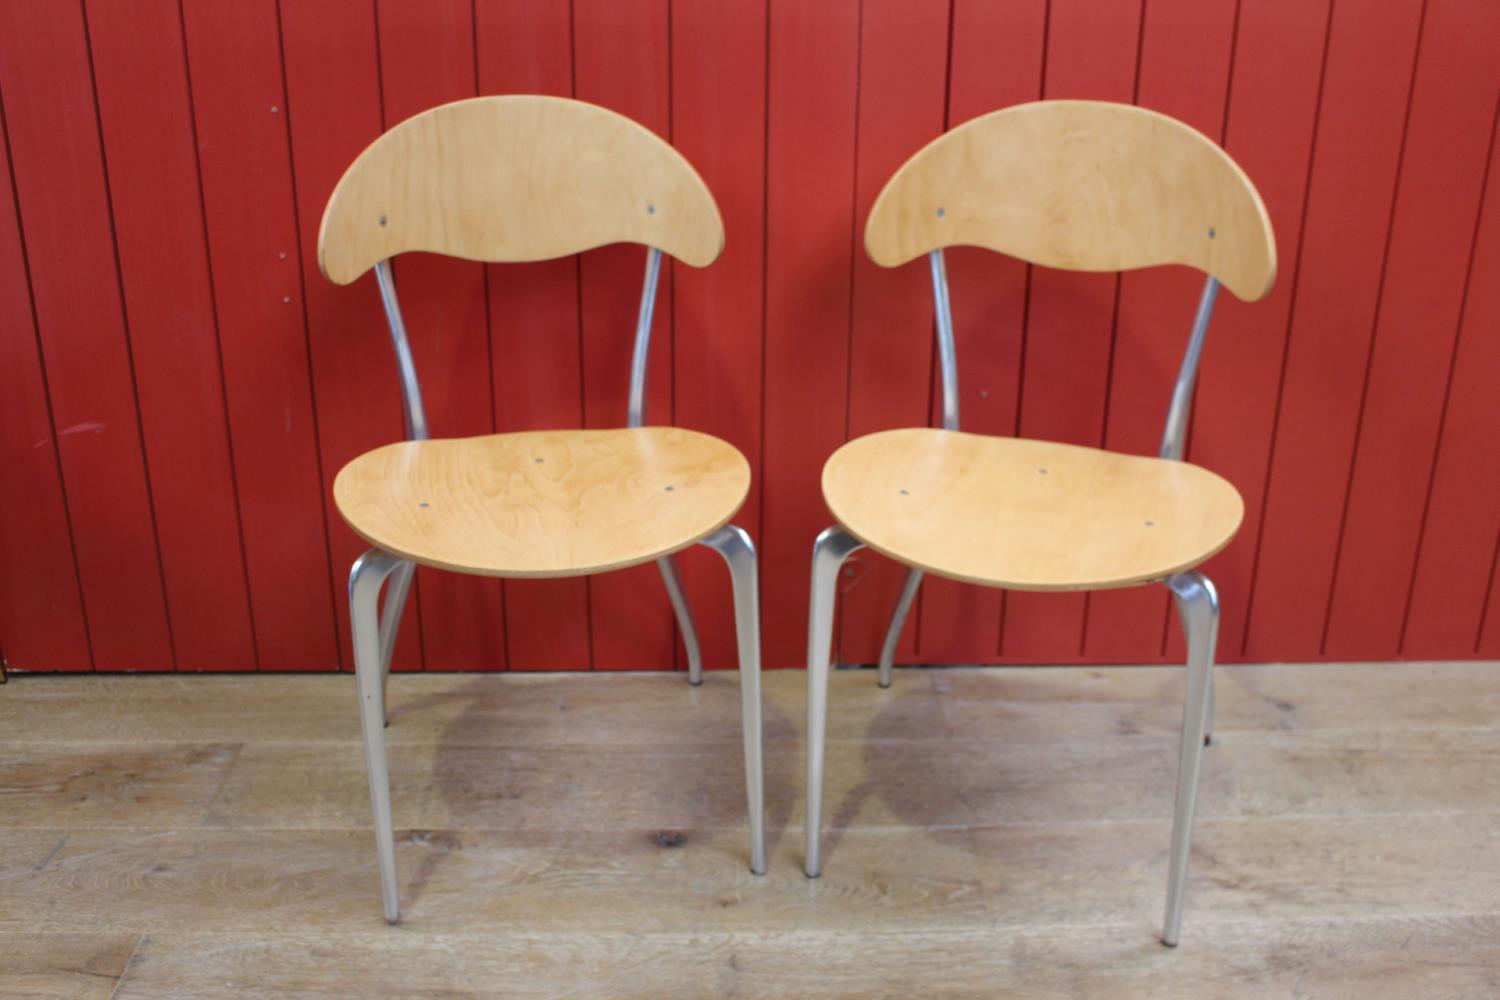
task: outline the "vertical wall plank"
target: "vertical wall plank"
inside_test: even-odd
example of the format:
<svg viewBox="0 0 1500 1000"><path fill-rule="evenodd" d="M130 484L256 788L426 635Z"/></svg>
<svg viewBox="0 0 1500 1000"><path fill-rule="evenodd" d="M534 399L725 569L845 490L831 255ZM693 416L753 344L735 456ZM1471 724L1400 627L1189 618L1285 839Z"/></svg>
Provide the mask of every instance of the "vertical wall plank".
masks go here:
<svg viewBox="0 0 1500 1000"><path fill-rule="evenodd" d="M773 0L770 10L769 53L764 484L762 574L767 583L764 594L765 650L767 666L786 666L805 662L808 566L813 539L833 521L822 501L819 479L823 461L844 441L852 248L854 239L855 126L859 39L858 0L810 4Z"/></svg>
<svg viewBox="0 0 1500 1000"><path fill-rule="evenodd" d="M1158 452L1170 397L1203 281L1199 272L1185 268L1154 268L1121 276L1104 440L1110 450L1155 456ZM1145 7L1136 103L1184 121L1217 142L1221 141L1235 27L1236 0L1156 0ZM1090 594L1087 600L1084 649L1086 659L1109 662L1150 662L1161 658L1169 596L1161 586L1149 585Z"/></svg>
<svg viewBox="0 0 1500 1000"><path fill-rule="evenodd" d="M933 345L933 309L925 259L892 271L875 265L864 252L863 229L874 200L892 173L917 149L943 132L947 79L948 10L945 5L915 0L864 0L859 70L852 318L849 365L848 437L852 438L890 428L926 424L930 410ZM867 549L850 559L842 593L841 656L849 662L875 663L906 569ZM915 651L918 616L913 615L898 647L904 661Z"/></svg>
<svg viewBox="0 0 1500 1000"><path fill-rule="evenodd" d="M319 273L316 254L317 235L327 197L351 161L382 132L382 104L375 13L369 0L302 0L280 3L283 53L301 250L306 316L325 495L331 496L332 481L341 467L363 451L403 437L399 389L374 278L368 275L347 286L334 286ZM343 666L353 668L346 582L350 565L367 547L338 518L329 500L330 544ZM392 664L397 669L421 668L420 585L408 603Z"/></svg>
<svg viewBox="0 0 1500 1000"><path fill-rule="evenodd" d="M766 41L767 13L765 4L723 5L676 3L672 5L672 116L674 145L697 167L718 203L726 229L726 247L719 260L705 270L678 265L674 274L675 423L729 440L747 456L754 478L749 499L733 521L760 541L762 353L765 228ZM683 575L696 618L706 667L737 666L733 605L725 567L719 556L700 547L682 553Z"/></svg>
<svg viewBox="0 0 1500 1000"><path fill-rule="evenodd" d="M1500 527L1500 461L1500 395L1495 390L1500 384L1500 156L1496 156L1500 136L1492 134L1480 225L1466 277L1467 290L1452 368L1441 435L1401 651L1405 655L1420 658L1466 657L1475 653Z"/></svg>
<svg viewBox="0 0 1500 1000"><path fill-rule="evenodd" d="M500 431L581 427L583 420L577 257L524 264L491 265L488 270L495 423ZM533 3L528 0L479 0L476 6L479 84L482 93L538 93L571 97L573 89L572 19L569 5ZM547 580L508 580L504 582L505 622L509 666L515 670L585 669L590 665L588 578Z"/></svg>
<svg viewBox="0 0 1500 1000"><path fill-rule="evenodd" d="M6 470L0 481L0 553L0 647L11 669L88 671L91 663L66 499L64 495L45 375L38 343L12 179L8 143L0 134L0 281L0 467ZM4 133L3 97L0 93L0 133Z"/></svg>
<svg viewBox="0 0 1500 1000"><path fill-rule="evenodd" d="M494 431L485 265L422 254L405 256L395 264L398 287L433 436L462 438ZM380 0L377 7L385 129L438 104L477 95L474 7L471 0ZM503 668L506 660L499 581L420 567L423 661L430 670Z"/></svg>
<svg viewBox="0 0 1500 1000"><path fill-rule="evenodd" d="M956 247L945 252L959 368L961 427L970 432L1010 436L1016 433L1027 287L1027 267L1015 259L973 248ZM1016 3L1009 0L955 0L952 16L947 129L988 112L1040 97L1047 0ZM918 660L929 663L984 662L998 658L1004 592L928 576L921 591ZM941 424L941 376L934 372L932 424ZM994 58L994 39L1007 39L1007 58Z"/></svg>
<svg viewBox="0 0 1500 1000"><path fill-rule="evenodd" d="M574 4L576 95L624 114L671 141L668 4L663 0L622 3L605 0L579 0ZM636 246L616 246L586 253L581 262L584 415L587 427L623 427L627 412L629 362L646 252ZM594 669L660 668L673 664L675 627L666 594L655 566L640 566L591 579L591 632ZM647 423L657 425L672 423L672 269L664 266L656 311L647 405Z"/></svg>
<svg viewBox="0 0 1500 1000"><path fill-rule="evenodd" d="M1496 555L1493 560L1484 616L1481 622L1481 630L1476 651L1479 656L1485 658L1500 658L1500 585L1500 547L1497 547Z"/></svg>
<svg viewBox="0 0 1500 1000"><path fill-rule="evenodd" d="M1500 5L1432 0L1425 15L1370 367L1367 379L1325 639L1325 655L1340 659L1379 659L1396 656L1413 573L1475 231L1500 83ZM1490 94L1487 103L1472 96Z"/></svg>
<svg viewBox="0 0 1500 1000"><path fill-rule="evenodd" d="M196 0L182 6L213 289L259 665L264 670L334 670L339 664L323 490L311 388L277 10L274 0Z"/></svg>
<svg viewBox="0 0 1500 1000"><path fill-rule="evenodd" d="M1245 650L1250 659L1316 656L1320 650L1384 258L1422 6L1419 0L1406 0L1380 5L1334 4L1296 290Z"/></svg>
<svg viewBox="0 0 1500 1000"><path fill-rule="evenodd" d="M1296 285L1308 177L1329 12L1327 2L1276 0L1270 3L1241 4L1224 144L1256 184L1268 209L1276 236L1280 272L1271 296L1256 303L1242 303L1226 292L1218 300L1201 373L1189 441L1189 459L1223 475L1238 488L1245 502L1245 518L1236 541L1204 568L1218 588L1221 605L1219 659L1226 662L1242 654L1267 475L1290 311ZM1174 623L1167 630L1172 658L1177 659L1181 634Z"/></svg>
<svg viewBox="0 0 1500 1000"><path fill-rule="evenodd" d="M209 275L181 21L176 0L89 0L86 7L124 300L135 366L142 434L149 468L165 585L178 669L253 669L256 663L244 558L225 407L215 311Z"/></svg>
<svg viewBox="0 0 1500 1000"><path fill-rule="evenodd" d="M95 666L99 669L170 669L174 662L137 407L131 352L124 321L86 28L80 5L0 4L0 84L34 303Z"/></svg>
<svg viewBox="0 0 1500 1000"><path fill-rule="evenodd" d="M1019 427L1021 436L1098 446L1103 433L1118 282L1114 275L1085 274L1038 268L1032 270ZM1141 15L1140 3L1111 0L1055 0L1051 3L1044 94L1047 98L1090 98L1130 102L1134 94ZM1077 659L1082 648L1086 596L1016 592L1007 596L1001 649L1007 659L1035 662L1065 662Z"/></svg>

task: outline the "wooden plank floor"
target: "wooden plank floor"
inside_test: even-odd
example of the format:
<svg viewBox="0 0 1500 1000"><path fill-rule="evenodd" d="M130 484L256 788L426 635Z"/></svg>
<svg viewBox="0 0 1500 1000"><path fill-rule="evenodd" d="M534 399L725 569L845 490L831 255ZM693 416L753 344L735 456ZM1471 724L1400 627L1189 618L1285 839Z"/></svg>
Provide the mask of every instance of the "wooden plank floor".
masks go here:
<svg viewBox="0 0 1500 1000"><path fill-rule="evenodd" d="M1158 945L1182 680L1179 668L902 670L886 692L868 671L839 671L832 682L825 875L802 877L803 674L776 671L765 678L770 873L758 879L747 872L735 674L714 673L696 690L680 674L398 675L391 685L393 781L404 923L391 929L381 920L352 676L14 677L0 692L0 998L901 997L1500 997L1500 670L1495 663L1221 667L1217 737L1206 758L1182 947Z"/></svg>

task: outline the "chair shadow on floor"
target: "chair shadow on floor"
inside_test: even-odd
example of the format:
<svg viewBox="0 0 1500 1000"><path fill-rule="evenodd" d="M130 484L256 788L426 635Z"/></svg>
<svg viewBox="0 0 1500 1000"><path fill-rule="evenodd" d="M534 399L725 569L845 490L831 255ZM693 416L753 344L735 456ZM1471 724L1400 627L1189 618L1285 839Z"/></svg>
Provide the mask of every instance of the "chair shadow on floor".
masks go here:
<svg viewBox="0 0 1500 1000"><path fill-rule="evenodd" d="M944 845L975 854L968 828L974 820L970 804L973 789L956 780L965 770L953 756L964 752L946 737L946 726L940 719L934 720L943 730L922 732L913 726L924 713L912 710L916 703L934 697L922 671L898 669L894 685L882 695L881 706L859 739L860 778L834 801L842 776L838 772L848 767L838 758L850 750L849 742L830 740L825 794L829 795L822 834L824 871L836 870L839 844L847 830L861 826L861 818L873 804L877 806L875 819L880 826L898 825L919 830ZM876 685L874 670L860 670L860 681ZM839 707L832 703L829 714L837 713Z"/></svg>
<svg viewBox="0 0 1500 1000"><path fill-rule="evenodd" d="M710 669L701 687L690 687L685 676L668 678L654 696L665 710L671 698L695 703L669 707L693 723L678 731L664 730L659 720L641 716L639 729L605 714L617 710L604 699L536 706L512 741L504 736L506 698L538 702L535 691L508 690L481 676L438 694L402 699L398 674L392 684L389 733L421 714L462 704L437 740L430 778L434 807L440 801L447 819L441 828L405 828L399 823L403 802L395 801L398 848L423 848L414 872L403 880L401 911L411 914L447 856L464 848L464 830L485 829L535 843L538 831L638 831L660 850L689 849L698 830L730 831L732 848L743 853L749 870L738 675ZM797 725L769 699L763 703L763 724L767 853L773 860L801 792L802 744ZM617 739L590 742L589 731L606 723ZM581 799L601 804L593 817L571 806ZM394 768L401 767L403 744L393 741L390 752ZM638 702L618 710L640 710Z"/></svg>

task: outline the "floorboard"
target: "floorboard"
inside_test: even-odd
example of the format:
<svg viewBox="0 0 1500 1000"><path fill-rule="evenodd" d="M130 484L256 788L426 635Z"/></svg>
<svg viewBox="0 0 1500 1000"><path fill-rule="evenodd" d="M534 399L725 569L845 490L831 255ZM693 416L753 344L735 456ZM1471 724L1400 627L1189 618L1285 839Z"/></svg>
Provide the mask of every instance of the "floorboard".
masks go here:
<svg viewBox="0 0 1500 1000"><path fill-rule="evenodd" d="M766 760L771 866L764 879L748 873L735 674L715 673L697 690L677 675L420 675L392 679L391 755L404 923L388 929L380 916L352 677L13 677L0 696L0 998L657 997L1490 997L1500 989L1500 673L1495 664L1406 663L1221 667L1216 735L1205 761L1182 947L1158 945L1183 672L1178 668L906 669L882 692L869 671L837 671L831 696L824 876L802 876L803 675L781 671L766 676Z"/></svg>

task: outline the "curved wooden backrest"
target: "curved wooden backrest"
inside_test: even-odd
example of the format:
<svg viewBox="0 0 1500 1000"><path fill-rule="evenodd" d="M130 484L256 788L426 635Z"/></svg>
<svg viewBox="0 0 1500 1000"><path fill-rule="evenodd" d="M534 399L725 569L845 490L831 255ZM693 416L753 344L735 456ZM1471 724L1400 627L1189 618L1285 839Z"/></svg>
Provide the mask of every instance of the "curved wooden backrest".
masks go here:
<svg viewBox="0 0 1500 1000"><path fill-rule="evenodd" d="M438 106L404 121L380 136L352 163L330 196L319 235L319 264L328 280L347 285L383 259L408 251L426 251L481 261L512 262L554 258L612 243L629 242L653 246L692 266L706 266L719 256L724 240L722 221L710 191L689 162L655 134L622 115L585 102L537 95L479 97Z"/></svg>
<svg viewBox="0 0 1500 1000"><path fill-rule="evenodd" d="M1216 278L1242 300L1257 300L1268 293L1275 279L1276 250L1269 218L1257 191L1239 166L1211 140L1179 121L1143 108L1106 102L1063 100L1019 105L984 115L947 132L916 153L894 174L877 199L868 218L865 241L870 258L882 266L897 266L930 251L953 245L976 245L1045 266L1086 271L1118 271L1164 264L1188 264Z"/></svg>

